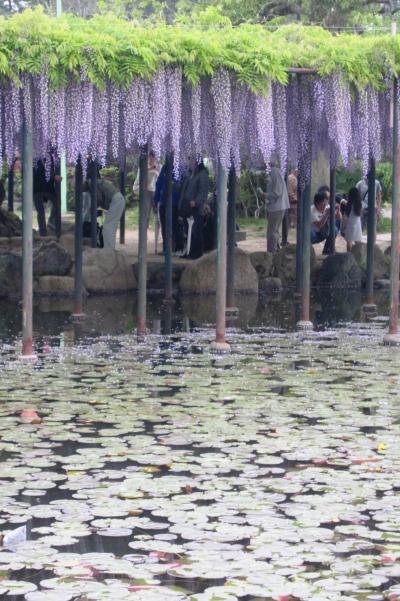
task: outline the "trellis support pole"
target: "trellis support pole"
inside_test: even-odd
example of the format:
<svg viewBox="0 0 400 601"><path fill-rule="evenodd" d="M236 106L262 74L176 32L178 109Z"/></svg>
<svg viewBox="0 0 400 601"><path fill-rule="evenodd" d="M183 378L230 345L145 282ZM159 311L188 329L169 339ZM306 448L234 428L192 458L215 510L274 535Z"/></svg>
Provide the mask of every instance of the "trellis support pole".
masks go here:
<svg viewBox="0 0 400 601"><path fill-rule="evenodd" d="M72 320L80 320L84 319L83 306L82 267L83 236L82 195L83 183L82 160L81 156L79 156L75 169L75 247L74 270L74 311L72 315Z"/></svg>
<svg viewBox="0 0 400 601"><path fill-rule="evenodd" d="M390 290L390 309L389 332L384 339L384 344L392 346L400 346L400 337L398 333L399 301L400 238L399 228L400 224L400 218L399 211L400 205L399 201L400 185L400 159L399 136L398 128L399 124L398 113L399 108L398 93L399 80L396 78L394 82L393 107L393 178L392 201L392 218L391 241Z"/></svg>
<svg viewBox="0 0 400 601"><path fill-rule="evenodd" d="M91 172L90 175L90 190L91 204L90 208L91 214L91 248L97 248L97 189L98 169L98 165L97 160L93 160L90 165Z"/></svg>
<svg viewBox="0 0 400 601"><path fill-rule="evenodd" d="M7 197L8 205L8 211L13 213L14 209L14 160L9 170L8 171L8 193Z"/></svg>
<svg viewBox="0 0 400 601"><path fill-rule="evenodd" d="M228 201L227 236L228 240L227 257L227 280L226 309L226 314L232 317L237 315L239 311L235 304L235 261L236 239L236 208L237 184L236 171L232 166L229 173L228 186Z"/></svg>
<svg viewBox="0 0 400 601"><path fill-rule="evenodd" d="M22 178L22 261L22 315L23 319L22 328L22 359L36 359L33 349L33 235L32 231L33 213L33 162L32 133L25 120L23 126Z"/></svg>
<svg viewBox="0 0 400 601"><path fill-rule="evenodd" d="M296 325L296 329L300 331L309 331L313 329L313 325L310 319L310 280L311 246L311 175L304 185L303 193L301 199L302 206L301 213L302 217L301 230L301 246L300 250L301 262L300 267L301 271L300 286L301 307L300 314L300 319Z"/></svg>
<svg viewBox="0 0 400 601"><path fill-rule="evenodd" d="M335 249L336 235L335 237L336 217L335 211L336 205L336 168L331 165L330 174L330 219L329 242L329 254L335 254Z"/></svg>
<svg viewBox="0 0 400 601"><path fill-rule="evenodd" d="M172 211L173 175L173 154L168 154L166 158L165 168L166 170L166 204L165 211L165 239L163 242L164 247L165 283L165 302L170 303L173 299L173 276L172 253L172 221L173 215Z"/></svg>
<svg viewBox="0 0 400 601"><path fill-rule="evenodd" d="M376 187L375 183L376 177L376 170L375 161L372 157L370 161L368 177L368 206L367 229L367 267L366 290L366 302L363 306L364 312L369 315L372 316L377 314L377 307L374 301L374 249L376 237Z"/></svg>
<svg viewBox="0 0 400 601"><path fill-rule="evenodd" d="M125 197L126 177L126 160L124 160L123 165L120 171L119 176L120 190L121 194ZM123 245L125 244L125 228L126 210L124 209L120 219L119 234L120 240L120 244Z"/></svg>
<svg viewBox="0 0 400 601"><path fill-rule="evenodd" d="M140 154L139 165L139 238L138 261L138 319L137 332L138 336L145 336L146 332L146 313L147 291L147 227L148 205L147 185L148 175L148 149L147 144L142 150Z"/></svg>
<svg viewBox="0 0 400 601"><path fill-rule="evenodd" d="M226 301L227 279L227 173L219 162L217 172L217 267L216 298L216 339L211 345L211 350L218 352L230 352L230 345L225 341L226 329Z"/></svg>

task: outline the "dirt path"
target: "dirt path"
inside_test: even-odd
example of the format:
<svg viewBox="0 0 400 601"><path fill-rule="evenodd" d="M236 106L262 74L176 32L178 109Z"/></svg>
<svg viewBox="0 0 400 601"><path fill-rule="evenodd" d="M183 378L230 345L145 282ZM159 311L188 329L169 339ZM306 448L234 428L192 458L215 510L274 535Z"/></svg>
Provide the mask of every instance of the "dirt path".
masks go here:
<svg viewBox="0 0 400 601"><path fill-rule="evenodd" d="M239 247L247 252L266 250L266 239L257 232L249 230L247 232L247 240L238 243ZM122 250L130 256L134 257L138 256L138 230L126 230L126 241L125 245L117 244L117 249ZM155 240L154 229L148 229L148 256L156 260L155 249ZM390 233L377 234L377 243L384 251L390 244L391 237ZM346 242L342 236L338 236L336 240L336 246L337 252L346 252ZM324 242L314 246L317 256L322 255ZM289 242L295 243L295 231L291 230L289 236ZM158 250L160 253L162 249L161 235L159 235ZM363 235L363 242L367 243L367 236ZM160 261L162 261L162 256L160 255Z"/></svg>

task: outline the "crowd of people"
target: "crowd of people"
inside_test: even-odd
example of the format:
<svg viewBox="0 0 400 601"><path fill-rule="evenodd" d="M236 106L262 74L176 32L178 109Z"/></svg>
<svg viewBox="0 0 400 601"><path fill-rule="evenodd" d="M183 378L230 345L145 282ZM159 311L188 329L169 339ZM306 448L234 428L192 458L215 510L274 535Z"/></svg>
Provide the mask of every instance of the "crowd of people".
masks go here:
<svg viewBox="0 0 400 601"><path fill-rule="evenodd" d="M324 242L323 254L329 254L329 241L331 230L331 203L334 203L334 236L342 235L346 241L348 253L354 244L362 241L362 236L366 226L368 213L368 174L344 195L338 194L332 200L329 186L323 185L318 189L314 197L310 212L311 228L311 244L318 244ZM258 194L265 199L267 216L267 251L274 254L279 248L280 232L282 227L282 244L287 244L287 230L285 234L285 220L290 228L295 228L297 221L298 189L298 174L296 169L289 172L286 182L277 164L272 163L267 181L266 193L259 187ZM379 181L375 179L375 209L378 215L380 214L382 199L382 188Z"/></svg>
<svg viewBox="0 0 400 601"><path fill-rule="evenodd" d="M215 247L216 215L216 192L212 187L209 172L204 162L191 159L186 167L178 174L174 172L172 184L172 249L178 256L196 259ZM325 242L323 253L328 253L331 230L331 203L334 203L334 236L343 235L347 244L347 251L351 250L353 244L361 241L368 214L368 177L364 176L346 195L338 195L332 200L329 186L324 185L319 188L314 197L310 212L311 226L311 245ZM298 170L291 170L285 179L276 161L271 161L265 192L259 187L257 192L265 201L267 217L267 252L276 253L281 244L287 243L287 228L296 228L298 201ZM126 205L124 196L112 181L99 175L97 189L97 203L100 210L106 212L102 228L97 225L99 246L115 249L117 229ZM47 166L43 160L35 164L33 181L34 203L37 211L40 236L46 236L48 227L54 227L56 189L60 179L52 164ZM148 158L148 171L146 187L146 207L148 225L153 210L156 224L160 224L164 254L166 249L167 165L161 165L151 151ZM83 235L91 236L91 214L90 179L84 183L83 202ZM380 182L375 180L376 208L380 210L382 198L382 188ZM133 193L136 197L139 192L140 173L138 173L133 186ZM45 218L45 203L48 199L51 206L50 218L47 224ZM281 240L281 228L284 232Z"/></svg>

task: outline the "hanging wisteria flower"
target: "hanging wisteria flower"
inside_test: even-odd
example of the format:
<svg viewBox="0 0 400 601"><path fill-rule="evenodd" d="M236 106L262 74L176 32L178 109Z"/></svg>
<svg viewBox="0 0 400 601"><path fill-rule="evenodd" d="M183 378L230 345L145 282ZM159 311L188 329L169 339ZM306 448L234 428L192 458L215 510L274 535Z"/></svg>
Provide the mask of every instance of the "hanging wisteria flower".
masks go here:
<svg viewBox="0 0 400 601"><path fill-rule="evenodd" d="M274 147L275 147L274 130L271 87L269 89L267 95L257 96L256 95L255 102L257 136L257 145L267 169L269 169L269 165Z"/></svg>
<svg viewBox="0 0 400 601"><path fill-rule="evenodd" d="M272 86L273 112L273 121L275 145L276 150L279 158L280 166L282 173L286 172L287 166L287 118L286 95L284 86L278 83L274 83Z"/></svg>
<svg viewBox="0 0 400 601"><path fill-rule="evenodd" d="M21 85L11 81L3 81L0 97L2 119L0 125L1 151L11 162L19 147L23 118L32 129L35 159L59 155L65 150L68 164L74 164L81 155L84 170L89 153L104 166L108 155L122 164L127 152L136 153L147 143L160 159L168 152L173 152L175 172L188 155L218 159L227 171L233 164L238 173L242 164L259 167L263 162L268 164L274 151L278 154L282 170L300 165L310 177L311 159L324 152L334 166L340 159L347 165L356 158L361 159L366 172L371 157L377 160L391 152L392 134L390 124L391 82L380 91L370 88L350 94L349 86L338 73L323 79L303 75L290 76L287 86L272 81L267 95L256 95L238 81L237 76L225 69L217 69L212 77L203 76L196 87L183 78L181 67L160 67L151 81L137 78L125 90L110 81L105 89L96 89L83 70L79 81L71 77L63 87L51 89L46 69L35 75L21 75ZM51 161L47 159L46 166L48 173Z"/></svg>
<svg viewBox="0 0 400 601"><path fill-rule="evenodd" d="M211 88L215 109L215 119L216 129L215 134L217 141L217 149L220 162L225 171L229 171L231 163L232 132L231 127L232 120L231 91L230 77L228 71L224 69L218 69L213 76L211 82Z"/></svg>
<svg viewBox="0 0 400 601"><path fill-rule="evenodd" d="M180 67L166 70L167 94L167 100L168 114L171 120L168 122L169 128L169 135L171 147L166 149L174 154L174 173L179 177L180 155L181 131L182 95L182 71Z"/></svg>

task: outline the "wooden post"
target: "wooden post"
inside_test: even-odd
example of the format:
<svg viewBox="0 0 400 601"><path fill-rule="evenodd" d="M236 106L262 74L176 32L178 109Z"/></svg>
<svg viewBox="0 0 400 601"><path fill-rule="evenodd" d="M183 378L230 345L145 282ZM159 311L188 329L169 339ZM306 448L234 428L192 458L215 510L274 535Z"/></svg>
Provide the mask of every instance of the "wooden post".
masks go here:
<svg viewBox="0 0 400 601"><path fill-rule="evenodd" d="M33 165L32 132L28 127L26 121L23 122L23 142L22 165L23 170L22 191L22 220L23 224L22 241L22 310L23 317L22 330L22 358L27 359L36 359L33 349L33 236L32 232L33 210Z"/></svg>
<svg viewBox="0 0 400 601"><path fill-rule="evenodd" d="M146 333L146 312L147 290L147 227L148 205L147 187L148 171L148 149L147 145L141 151L139 163L139 237L138 264L138 319L137 334L143 337Z"/></svg>
<svg viewBox="0 0 400 601"><path fill-rule="evenodd" d="M237 183L236 172L233 166L230 170L228 184L228 221L227 225L228 229L227 236L228 240L227 257L227 290L226 313L230 316L238 315L238 309L235 304L235 263L236 241L236 207Z"/></svg>
<svg viewBox="0 0 400 601"><path fill-rule="evenodd" d="M226 325L226 299L227 277L227 174L219 162L217 173L217 252L217 271L216 294L216 340L211 344L211 349L218 352L229 352L231 346L225 341Z"/></svg>
<svg viewBox="0 0 400 601"><path fill-rule="evenodd" d="M392 204L391 254L390 276L391 290L389 333L384 339L384 344L392 346L400 346L400 337L398 333L399 301L399 281L400 259L400 231L399 233L400 219L399 211L400 205L399 201L400 183L400 159L399 136L398 130L399 122L398 113L399 109L398 92L399 83L397 77L394 82L393 105L393 181Z"/></svg>
<svg viewBox="0 0 400 601"><path fill-rule="evenodd" d="M74 312L72 316L73 320L80 320L84 318L83 309L82 278L82 260L83 238L83 232L82 199L83 177L81 157L80 155L75 170L75 246L74 269Z"/></svg>

